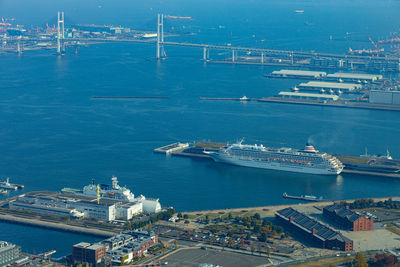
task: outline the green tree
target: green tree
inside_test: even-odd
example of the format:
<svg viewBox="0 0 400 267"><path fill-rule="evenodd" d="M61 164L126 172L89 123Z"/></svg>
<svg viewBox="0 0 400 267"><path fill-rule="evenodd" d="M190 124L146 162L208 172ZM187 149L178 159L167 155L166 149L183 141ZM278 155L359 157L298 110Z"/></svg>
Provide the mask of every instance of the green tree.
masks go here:
<svg viewBox="0 0 400 267"><path fill-rule="evenodd" d="M356 255L355 259L355 263L354 266L357 267L368 267L368 265L365 258L364 254L360 252L359 251Z"/></svg>
<svg viewBox="0 0 400 267"><path fill-rule="evenodd" d="M205 223L208 224L209 224L210 220L208 215L206 215L205 218Z"/></svg>

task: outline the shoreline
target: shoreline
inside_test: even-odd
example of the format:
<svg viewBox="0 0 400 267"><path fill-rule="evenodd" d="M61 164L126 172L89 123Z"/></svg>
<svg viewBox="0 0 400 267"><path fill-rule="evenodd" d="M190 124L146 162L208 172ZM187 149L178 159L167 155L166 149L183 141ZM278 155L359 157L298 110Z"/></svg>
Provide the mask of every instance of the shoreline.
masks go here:
<svg viewBox="0 0 400 267"><path fill-rule="evenodd" d="M181 214L197 214L218 213L222 212L226 213L233 212L239 212L246 211L242 213L249 212L260 211L263 213L269 213L274 212L278 210L290 207L299 206L324 206L329 205L335 202L345 201L348 202L353 202L360 199L371 199L375 201L375 202L380 201L384 201L384 200L400 198L400 196L392 196L388 197L383 197L369 198L369 197L353 199L331 200L322 201L318 202L306 202L289 204L273 205L266 206L250 207L235 208L217 209L211 210L189 211L182 211Z"/></svg>

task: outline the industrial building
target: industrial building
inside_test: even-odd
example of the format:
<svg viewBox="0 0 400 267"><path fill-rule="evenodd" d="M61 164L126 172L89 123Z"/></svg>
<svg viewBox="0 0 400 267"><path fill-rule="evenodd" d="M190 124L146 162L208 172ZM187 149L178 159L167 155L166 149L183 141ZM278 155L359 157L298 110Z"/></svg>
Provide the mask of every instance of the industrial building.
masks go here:
<svg viewBox="0 0 400 267"><path fill-rule="evenodd" d="M362 215L350 210L343 206L335 203L335 204L327 206L323 208L323 215L328 219L343 227L348 230L355 231L362 231L373 230L373 225L374 223L373 218L368 218Z"/></svg>
<svg viewBox="0 0 400 267"><path fill-rule="evenodd" d="M378 104L385 104L396 105L400 105L400 91L387 91L375 90L371 90L369 96L369 103Z"/></svg>
<svg viewBox="0 0 400 267"><path fill-rule="evenodd" d="M49 191L42 191L38 192L30 192L17 197L16 199L9 202L9 206L11 209L22 210L34 213L63 217L78 218L92 218L107 221L111 221L118 219L128 220L137 214L142 213L142 203L136 202L131 203L108 199L97 199L96 197L86 196L68 193L61 193Z"/></svg>
<svg viewBox="0 0 400 267"><path fill-rule="evenodd" d="M106 256L106 253L107 249L105 245L97 244L99 243L93 244L88 243L84 242L82 242L77 244L72 247L72 261L75 262L82 262L92 264L96 264L100 263L102 259Z"/></svg>
<svg viewBox="0 0 400 267"><path fill-rule="evenodd" d="M327 226L322 224L316 220L292 208L287 208L277 211L275 214L277 220L287 225L292 228L306 237L311 241L320 247L323 248L336 250L349 251L353 250L353 241L348 238L344 236L339 232L335 231Z"/></svg>
<svg viewBox="0 0 400 267"><path fill-rule="evenodd" d="M302 83L298 85L298 88L308 90L317 90L323 92L332 90L336 92L340 91L341 92L351 92L362 88L362 84L342 83L325 82L315 81L310 81L306 83Z"/></svg>
<svg viewBox="0 0 400 267"><path fill-rule="evenodd" d="M82 242L73 246L72 249L72 260L75 262L87 262L92 264L99 263L103 258L107 257L113 265L123 265L132 261L135 257L142 256L149 248L158 243L158 235L156 235L154 231L148 230L135 230L133 231L129 231L109 238L94 244Z"/></svg>
<svg viewBox="0 0 400 267"><path fill-rule="evenodd" d="M337 72L339 73L329 74L326 76L328 79L335 80L349 81L362 82L373 82L384 79L382 75L368 74L349 73L345 73Z"/></svg>
<svg viewBox="0 0 400 267"><path fill-rule="evenodd" d="M9 243L4 241L0 241L0 266L6 266L11 264L18 260L20 257L21 248L20 247L15 245L16 244Z"/></svg>
<svg viewBox="0 0 400 267"><path fill-rule="evenodd" d="M273 77L292 78L301 78L316 79L321 78L326 76L327 74L326 72L314 71L293 70L288 70L284 69L283 70L275 71L272 72L270 76Z"/></svg>
<svg viewBox="0 0 400 267"><path fill-rule="evenodd" d="M303 93L295 92L289 92L281 91L278 95L283 98L291 98L302 99L321 100L330 100L335 101L339 99L339 96L335 95L325 94Z"/></svg>
<svg viewBox="0 0 400 267"><path fill-rule="evenodd" d="M111 263L118 265L122 265L129 262L134 258L142 255L147 252L147 249L158 243L158 235L156 235L154 231L148 230L133 230L107 239L101 242L103 244L107 246L107 256L111 258Z"/></svg>

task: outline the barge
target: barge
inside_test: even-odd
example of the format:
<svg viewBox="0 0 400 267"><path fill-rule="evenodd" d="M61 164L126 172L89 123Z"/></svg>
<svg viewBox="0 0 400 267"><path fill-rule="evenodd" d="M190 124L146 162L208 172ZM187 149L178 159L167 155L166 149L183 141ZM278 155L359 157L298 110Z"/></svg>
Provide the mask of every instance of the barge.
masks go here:
<svg viewBox="0 0 400 267"><path fill-rule="evenodd" d="M306 195L296 196L288 195L286 192L282 194L283 198L288 199L293 199L306 201L313 202L318 202L327 201L320 197L318 199L318 197L311 195Z"/></svg>

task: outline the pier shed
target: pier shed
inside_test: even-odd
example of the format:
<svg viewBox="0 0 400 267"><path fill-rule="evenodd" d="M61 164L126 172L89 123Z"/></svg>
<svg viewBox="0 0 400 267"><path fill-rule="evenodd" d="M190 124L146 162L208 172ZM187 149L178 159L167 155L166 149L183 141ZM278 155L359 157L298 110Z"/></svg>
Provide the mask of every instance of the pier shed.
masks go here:
<svg viewBox="0 0 400 267"><path fill-rule="evenodd" d="M291 70L283 69L284 70L274 71L272 72L270 76L275 77L279 77L286 78L284 77L297 78L306 78L313 79L325 77L327 74L326 72L314 71L295 70Z"/></svg>
<svg viewBox="0 0 400 267"><path fill-rule="evenodd" d="M371 90L369 96L369 103L382 104L387 104L400 105L400 91L387 91L375 90Z"/></svg>
<svg viewBox="0 0 400 267"><path fill-rule="evenodd" d="M277 95L283 98L287 97L288 98L308 99L317 100L330 100L335 101L339 99L339 96L336 95L324 94L307 93L291 92L282 91Z"/></svg>
<svg viewBox="0 0 400 267"><path fill-rule="evenodd" d="M322 224L316 220L292 208L287 208L277 211L275 214L277 220L291 227L308 238L320 247L323 248L336 250L349 251L353 250L353 241L348 238L344 236L339 232L335 231L327 226Z"/></svg>
<svg viewBox="0 0 400 267"><path fill-rule="evenodd" d="M384 79L382 75L370 74L350 73L345 73L337 72L339 73L329 74L326 77L329 79L340 80L347 81L366 82L372 82Z"/></svg>
<svg viewBox="0 0 400 267"><path fill-rule="evenodd" d="M326 82L314 81L310 81L308 82L299 84L298 88L308 90L314 90L323 91L332 90L338 92L338 91L345 92L351 92L355 90L358 90L362 88L362 84L342 83Z"/></svg>

